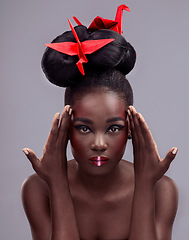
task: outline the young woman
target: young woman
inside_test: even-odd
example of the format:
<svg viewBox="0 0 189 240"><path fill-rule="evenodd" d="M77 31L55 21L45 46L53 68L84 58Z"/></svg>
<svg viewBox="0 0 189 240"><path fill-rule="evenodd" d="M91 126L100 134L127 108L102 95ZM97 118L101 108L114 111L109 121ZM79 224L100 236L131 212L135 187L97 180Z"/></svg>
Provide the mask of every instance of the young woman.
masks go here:
<svg viewBox="0 0 189 240"><path fill-rule="evenodd" d="M59 113L55 114L49 136L45 145L42 157L38 159L33 151L27 148L23 150L37 174L32 175L24 182L22 190L23 205L30 224L33 240L73 240L77 239L90 240L170 240L174 220L177 208L178 197L177 188L174 181L164 175L177 152L177 148L170 149L164 159L160 158L157 148L150 131L142 115L136 111L133 106L133 95L131 87L125 75L131 71L135 64L136 54L134 49L122 36L119 28L113 30L89 28L79 25L70 31L64 33L56 38L52 43L59 43L63 45L49 45L42 59L42 67L48 79L53 83L59 86L66 86L65 105L61 118ZM127 142L132 136L134 164L122 159ZM68 140L70 140L74 159L67 162L66 151ZM97 43L93 40L99 40L100 46L104 40L106 44L97 49ZM105 19L97 19L95 23L101 23Z"/></svg>

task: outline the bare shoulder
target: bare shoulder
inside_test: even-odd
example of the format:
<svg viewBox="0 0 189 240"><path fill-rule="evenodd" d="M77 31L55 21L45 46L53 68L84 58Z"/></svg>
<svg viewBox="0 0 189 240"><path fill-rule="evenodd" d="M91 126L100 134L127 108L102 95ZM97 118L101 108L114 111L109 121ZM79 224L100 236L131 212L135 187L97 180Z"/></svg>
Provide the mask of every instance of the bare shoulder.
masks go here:
<svg viewBox="0 0 189 240"><path fill-rule="evenodd" d="M174 220L177 211L178 201L178 189L176 183L170 178L166 176L164 176L156 183L155 190L155 205L156 219L158 219L162 222L169 224L172 224Z"/></svg>
<svg viewBox="0 0 189 240"><path fill-rule="evenodd" d="M46 183L36 174L34 174L30 176L23 182L22 189L22 198L23 206L27 215L37 207L35 206L43 205L44 203L48 204L47 203L49 199L48 187Z"/></svg>
<svg viewBox="0 0 189 240"><path fill-rule="evenodd" d="M160 198L171 198L173 200L177 200L178 196L178 189L176 184L174 180L169 177L165 176L163 176L156 184L155 190L156 196L157 201Z"/></svg>
<svg viewBox="0 0 189 240"><path fill-rule="evenodd" d="M36 173L29 176L29 177L24 180L23 185L24 186L26 184L38 184L43 185L45 183Z"/></svg>
<svg viewBox="0 0 189 240"><path fill-rule="evenodd" d="M24 181L22 185L22 195L28 194L31 190L34 193L39 191L42 194L46 194L44 195L48 194L48 187L46 183L36 174L34 174L30 176L26 179Z"/></svg>
<svg viewBox="0 0 189 240"><path fill-rule="evenodd" d="M34 175L29 176L24 182L22 186L22 200L24 209L29 222L33 238L34 239L48 239L50 235L50 230L51 226L50 219L50 206L48 188L47 184L36 174L32 174Z"/></svg>

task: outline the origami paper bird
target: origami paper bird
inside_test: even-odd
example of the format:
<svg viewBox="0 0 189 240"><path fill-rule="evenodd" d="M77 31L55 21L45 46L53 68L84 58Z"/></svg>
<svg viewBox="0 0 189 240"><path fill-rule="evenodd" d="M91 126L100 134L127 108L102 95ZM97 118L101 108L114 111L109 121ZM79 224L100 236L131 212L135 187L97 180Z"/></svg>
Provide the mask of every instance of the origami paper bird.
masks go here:
<svg viewBox="0 0 189 240"><path fill-rule="evenodd" d="M51 48L62 53L66 54L71 56L78 55L79 59L77 63L76 64L80 72L84 75L85 75L83 67L83 63L87 63L88 61L86 57L86 54L91 54L96 51L115 40L116 39L108 39L92 40L88 40L81 42L80 41L78 36L76 32L69 19L68 20L68 21L74 36L77 42L78 43L72 42L65 42L55 43L45 44L46 46Z"/></svg>
<svg viewBox="0 0 189 240"><path fill-rule="evenodd" d="M102 18L98 16L94 19L88 28L89 29L92 31L95 31L101 29L109 29L117 32L122 35L122 22L123 10L130 11L129 6L128 8L125 4L121 4L123 5L118 6L116 14L115 20L111 20ZM72 18L76 21L76 22L78 25L82 25L82 23L75 17Z"/></svg>

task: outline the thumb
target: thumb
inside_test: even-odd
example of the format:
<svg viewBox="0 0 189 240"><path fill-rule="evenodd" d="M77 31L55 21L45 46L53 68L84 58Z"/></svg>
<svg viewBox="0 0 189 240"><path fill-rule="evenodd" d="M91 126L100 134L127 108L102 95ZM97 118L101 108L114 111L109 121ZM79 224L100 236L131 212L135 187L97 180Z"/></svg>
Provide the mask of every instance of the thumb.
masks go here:
<svg viewBox="0 0 189 240"><path fill-rule="evenodd" d="M26 156L29 160L33 166L34 166L38 165L39 161L39 160L33 150L26 148L24 148L23 151Z"/></svg>
<svg viewBox="0 0 189 240"><path fill-rule="evenodd" d="M178 151L178 148L174 147L170 149L166 155L166 156L162 162L168 170L169 166L174 159Z"/></svg>

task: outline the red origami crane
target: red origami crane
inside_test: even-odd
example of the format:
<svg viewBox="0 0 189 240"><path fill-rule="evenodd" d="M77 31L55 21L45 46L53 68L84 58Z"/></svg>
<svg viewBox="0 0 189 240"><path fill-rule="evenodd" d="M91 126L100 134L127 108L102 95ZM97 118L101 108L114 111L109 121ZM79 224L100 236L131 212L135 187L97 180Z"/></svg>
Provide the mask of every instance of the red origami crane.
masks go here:
<svg viewBox="0 0 189 240"><path fill-rule="evenodd" d="M122 20L123 10L130 11L129 7L125 6L127 5L122 4L117 8L117 12L116 15L115 20L111 20L102 18L98 16L94 19L88 28L89 29L92 31L95 31L101 29L109 29L118 32L120 34L122 34ZM78 25L82 25L80 21L75 17L73 17L76 22Z"/></svg>
<svg viewBox="0 0 189 240"><path fill-rule="evenodd" d="M68 19L71 29L77 42L78 43L72 42L67 42L55 43L45 44L46 46L51 48L62 53L72 56L77 55L79 56L79 60L76 64L80 72L84 75L83 63L87 63L88 61L85 54L91 54L99 49L115 40L116 39L108 39L92 40L88 40L81 42L80 41L76 32L69 19Z"/></svg>

